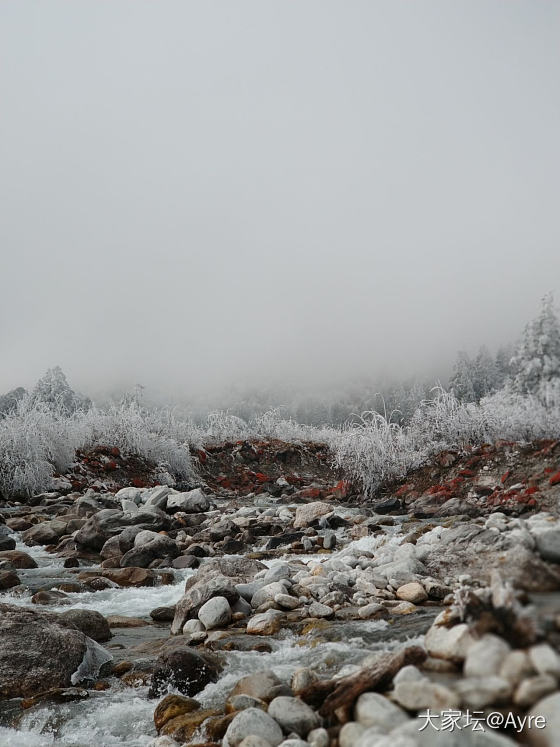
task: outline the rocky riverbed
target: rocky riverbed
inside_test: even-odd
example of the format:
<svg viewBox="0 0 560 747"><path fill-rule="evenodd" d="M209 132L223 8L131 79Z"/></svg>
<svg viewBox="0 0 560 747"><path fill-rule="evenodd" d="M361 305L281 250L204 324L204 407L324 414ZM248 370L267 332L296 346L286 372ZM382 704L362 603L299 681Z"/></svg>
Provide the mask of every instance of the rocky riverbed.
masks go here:
<svg viewBox="0 0 560 747"><path fill-rule="evenodd" d="M560 745L560 522L558 518L560 448L556 442L486 446L463 455L447 452L371 501L332 467L325 445L246 441L211 445L192 453L198 470L190 483L176 483L164 465L151 465L107 447L80 454L69 474L57 476L55 491L22 501L6 498L0 506L0 745L172 747L178 744L306 747L412 747L416 745Z"/></svg>

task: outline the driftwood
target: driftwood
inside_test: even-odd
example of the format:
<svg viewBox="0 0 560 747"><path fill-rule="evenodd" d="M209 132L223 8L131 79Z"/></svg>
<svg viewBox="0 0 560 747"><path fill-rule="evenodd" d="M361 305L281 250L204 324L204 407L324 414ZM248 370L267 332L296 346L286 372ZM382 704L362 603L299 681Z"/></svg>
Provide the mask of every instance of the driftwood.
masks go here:
<svg viewBox="0 0 560 747"><path fill-rule="evenodd" d="M367 691L384 689L388 687L396 673L405 665L422 663L426 657L425 650L417 646L411 646L397 653L381 654L376 662L370 667L364 668L356 673L342 678L326 680L320 680L312 684L299 693L299 697L310 705L316 707L320 705L319 712L324 718L331 718L336 715L339 721L345 721L348 709L352 707L358 696Z"/></svg>

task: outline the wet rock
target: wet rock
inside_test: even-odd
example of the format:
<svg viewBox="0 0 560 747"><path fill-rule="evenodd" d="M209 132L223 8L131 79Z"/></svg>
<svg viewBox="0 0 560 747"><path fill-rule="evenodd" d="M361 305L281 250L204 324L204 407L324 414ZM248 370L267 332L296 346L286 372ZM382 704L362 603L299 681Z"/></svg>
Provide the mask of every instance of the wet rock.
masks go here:
<svg viewBox="0 0 560 747"><path fill-rule="evenodd" d="M9 531L6 526L0 524L0 551L9 551L14 550L16 546L16 542Z"/></svg>
<svg viewBox="0 0 560 747"><path fill-rule="evenodd" d="M172 567L178 569L192 568L196 568L199 564L199 560L193 555L181 555L173 560Z"/></svg>
<svg viewBox="0 0 560 747"><path fill-rule="evenodd" d="M162 735L171 735L178 742L182 744L191 741L195 734L205 721L219 713L216 709L201 709L175 717L167 722L162 729Z"/></svg>
<svg viewBox="0 0 560 747"><path fill-rule="evenodd" d="M226 732L223 744L224 747L237 747L246 737L253 736L260 737L265 740L273 747L277 747L283 740L283 736L281 728L271 716L259 709L249 708L237 714L230 724Z"/></svg>
<svg viewBox="0 0 560 747"><path fill-rule="evenodd" d="M156 608L150 612L150 616L154 621L159 622L170 622L173 620L175 613L175 605L171 606L167 606L161 607Z"/></svg>
<svg viewBox="0 0 560 747"><path fill-rule="evenodd" d="M47 686L64 688L72 686L72 676L81 665L88 647L86 637L82 632L67 626L59 615L6 604L0 604L0 695L11 697L26 697L35 695L45 690Z"/></svg>
<svg viewBox="0 0 560 747"><path fill-rule="evenodd" d="M209 600L202 606L198 612L198 618L207 630L223 627L228 625L231 620L232 612L228 601L225 597L217 596Z"/></svg>
<svg viewBox="0 0 560 747"><path fill-rule="evenodd" d="M201 654L194 651L187 646L179 639L170 639L164 646L159 655L154 668L149 694L150 697L155 697L165 692L169 686L175 688L184 695L190 696L195 695L210 683L217 679L220 669L217 659L209 654Z"/></svg>
<svg viewBox="0 0 560 747"><path fill-rule="evenodd" d="M301 736L306 736L308 732L320 725L319 718L317 714L305 703L298 698L286 696L280 696L272 700L269 706L268 711L269 715L279 724L286 733L294 732Z"/></svg>
<svg viewBox="0 0 560 747"><path fill-rule="evenodd" d="M133 587L154 586L156 582L157 576L152 570L135 567L129 567L118 569L108 569L103 571L103 577L112 581L122 587Z"/></svg>
<svg viewBox="0 0 560 747"><path fill-rule="evenodd" d="M358 611L358 615L360 619L376 619L382 617L386 617L388 614L387 610L382 604L376 603L371 603L360 607Z"/></svg>
<svg viewBox="0 0 560 747"><path fill-rule="evenodd" d="M418 604L426 600L428 596L425 589L419 582L412 582L399 587L396 592L397 597L402 600L416 604Z"/></svg>
<svg viewBox="0 0 560 747"><path fill-rule="evenodd" d="M248 622L246 630L248 634L257 635L272 635L280 630L283 614L274 610L270 610L267 612L254 615Z"/></svg>
<svg viewBox="0 0 560 747"><path fill-rule="evenodd" d="M81 609L71 609L60 614L61 619L70 624L97 642L103 642L111 639L111 634L108 621L104 616L95 610Z"/></svg>
<svg viewBox="0 0 560 747"><path fill-rule="evenodd" d="M154 723L158 733L167 722L174 718L200 709L200 703L194 699L179 695L168 694L158 704L154 712Z"/></svg>
<svg viewBox="0 0 560 747"><path fill-rule="evenodd" d="M21 583L19 578L15 572L11 570L0 570L0 591L4 591L19 585Z"/></svg>
<svg viewBox="0 0 560 747"><path fill-rule="evenodd" d="M296 529L309 526L311 524L321 517L326 515L332 513L333 509L332 505L318 501L299 506L296 510L293 526Z"/></svg>
<svg viewBox="0 0 560 747"><path fill-rule="evenodd" d="M364 727L377 727L381 732L386 733L398 725L408 720L407 714L398 706L393 703L384 696L378 693L370 692L366 692L359 696L355 703L354 712L354 716L357 722Z"/></svg>
<svg viewBox="0 0 560 747"><path fill-rule="evenodd" d="M8 561L12 567L16 569L30 569L38 567L36 562L30 555L25 552L17 550L7 550L0 553L0 561Z"/></svg>
<svg viewBox="0 0 560 747"><path fill-rule="evenodd" d="M54 590L40 590L31 597L31 602L34 604L43 605L58 604L56 605L65 604L69 604L70 602L68 595L62 592Z"/></svg>

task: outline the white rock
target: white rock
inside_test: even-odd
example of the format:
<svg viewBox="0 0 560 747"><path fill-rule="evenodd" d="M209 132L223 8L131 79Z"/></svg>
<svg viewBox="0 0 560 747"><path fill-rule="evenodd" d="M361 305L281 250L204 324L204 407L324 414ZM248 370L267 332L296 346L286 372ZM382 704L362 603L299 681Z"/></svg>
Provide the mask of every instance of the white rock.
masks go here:
<svg viewBox="0 0 560 747"><path fill-rule="evenodd" d="M402 682L407 682L423 680L421 681L427 681L427 679L417 667L413 665L406 665L405 667L401 668L393 678L393 685L395 686Z"/></svg>
<svg viewBox="0 0 560 747"><path fill-rule="evenodd" d="M307 741L311 747L329 747L330 743L330 738L328 732L325 728L317 728L310 731L307 736Z"/></svg>
<svg viewBox="0 0 560 747"><path fill-rule="evenodd" d="M560 656L549 644L543 643L530 648L528 652L530 660L538 674L546 674L551 675L556 678L560 678Z"/></svg>
<svg viewBox="0 0 560 747"><path fill-rule="evenodd" d="M468 677L484 677L498 674L503 663L504 659L511 650L509 644L498 636L491 634L485 634L468 649L464 664L464 674Z"/></svg>
<svg viewBox="0 0 560 747"><path fill-rule="evenodd" d="M490 705L505 703L511 697L512 691L511 683L502 678L494 676L466 678L453 684L462 700L463 704L473 709L481 709Z"/></svg>
<svg viewBox="0 0 560 747"><path fill-rule="evenodd" d="M271 747L270 742L258 736L251 735L244 738L238 747Z"/></svg>
<svg viewBox="0 0 560 747"><path fill-rule="evenodd" d="M366 730L366 727L357 722L348 722L343 725L339 733L339 747L355 747L355 746L360 738Z"/></svg>
<svg viewBox="0 0 560 747"><path fill-rule="evenodd" d="M201 607L198 613L198 618L207 630L210 630L228 625L231 620L231 609L228 600L224 597L218 596L210 599Z"/></svg>
<svg viewBox="0 0 560 747"><path fill-rule="evenodd" d="M428 708L435 711L439 711L447 709L456 709L460 703L460 698L455 692L444 686L430 681L426 680L406 681L401 682L395 687L393 695L395 701L409 711L416 711Z"/></svg>
<svg viewBox="0 0 560 747"><path fill-rule="evenodd" d="M268 708L268 712L282 728L286 732L294 732L300 736L306 736L308 732L319 726L319 717L308 705L298 698L286 696L280 696L272 700Z"/></svg>
<svg viewBox="0 0 560 747"><path fill-rule="evenodd" d="M330 606L317 602L313 602L308 609L308 613L310 617L322 618L326 618L330 617L334 615L334 610Z"/></svg>
<svg viewBox="0 0 560 747"><path fill-rule="evenodd" d="M281 728L272 717L260 709L254 708L248 708L238 713L230 723L225 735L224 742L229 747L236 747L247 737L251 735L260 737L268 741L271 747L277 747L283 740L283 736Z"/></svg>
<svg viewBox="0 0 560 747"><path fill-rule="evenodd" d="M300 606L300 599L287 594L281 593L274 596L274 602L284 609L292 610Z"/></svg>
<svg viewBox="0 0 560 747"><path fill-rule="evenodd" d="M513 700L515 704L523 708L528 708L532 706L537 702L557 689L557 682L555 678L549 675L539 675L524 680L520 683L515 692Z"/></svg>
<svg viewBox="0 0 560 747"><path fill-rule="evenodd" d="M528 715L534 719L540 718L546 725L545 728L539 727L537 721L533 721L532 726L524 730L523 736L527 743L533 747L558 747L558 735L560 735L560 692L558 692L538 701Z"/></svg>
<svg viewBox="0 0 560 747"><path fill-rule="evenodd" d="M507 654L503 661L499 671L499 676L508 680L512 685L516 685L524 679L536 673L527 653L521 650L515 650Z"/></svg>
<svg viewBox="0 0 560 747"><path fill-rule="evenodd" d="M297 507L293 527L296 528L300 528L308 526L322 516L332 513L333 509L332 505L322 502L317 501L302 505Z"/></svg>
<svg viewBox="0 0 560 747"><path fill-rule="evenodd" d="M274 610L269 610L268 612L257 614L249 619L246 630L248 634L272 635L280 629L282 614Z"/></svg>
<svg viewBox="0 0 560 747"><path fill-rule="evenodd" d="M356 721L365 727L376 727L382 732L387 733L398 724L402 723L408 719L407 714L398 706L379 693L367 692L359 696L355 703L354 714Z"/></svg>
<svg viewBox="0 0 560 747"><path fill-rule="evenodd" d="M430 627L425 637L425 647L430 656L455 661L460 661L464 660L470 648L475 642L470 632L467 624L462 623L449 628L435 624Z"/></svg>

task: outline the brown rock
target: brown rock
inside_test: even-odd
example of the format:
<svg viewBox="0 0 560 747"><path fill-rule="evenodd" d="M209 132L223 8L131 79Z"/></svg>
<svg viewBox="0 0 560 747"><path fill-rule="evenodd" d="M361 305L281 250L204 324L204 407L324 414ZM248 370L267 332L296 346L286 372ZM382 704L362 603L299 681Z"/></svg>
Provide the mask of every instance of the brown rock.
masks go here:
<svg viewBox="0 0 560 747"><path fill-rule="evenodd" d="M194 699L186 697L181 695L169 694L162 699L158 704L154 712L154 722L158 733L167 722L179 716L191 713L201 708L200 703Z"/></svg>

